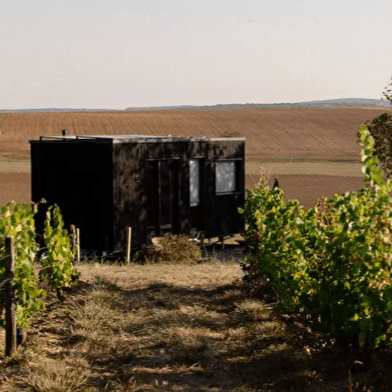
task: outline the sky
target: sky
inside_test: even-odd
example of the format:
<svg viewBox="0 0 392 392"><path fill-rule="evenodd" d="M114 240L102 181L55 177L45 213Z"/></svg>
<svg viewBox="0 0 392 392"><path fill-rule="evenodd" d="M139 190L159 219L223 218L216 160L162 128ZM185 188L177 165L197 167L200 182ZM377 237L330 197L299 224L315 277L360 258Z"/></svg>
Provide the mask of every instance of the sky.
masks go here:
<svg viewBox="0 0 392 392"><path fill-rule="evenodd" d="M391 36L392 0L33 0L0 0L0 109L58 108L123 109L130 107L184 105L199 105L297 102L341 98L380 98L392 75L392 41Z"/></svg>

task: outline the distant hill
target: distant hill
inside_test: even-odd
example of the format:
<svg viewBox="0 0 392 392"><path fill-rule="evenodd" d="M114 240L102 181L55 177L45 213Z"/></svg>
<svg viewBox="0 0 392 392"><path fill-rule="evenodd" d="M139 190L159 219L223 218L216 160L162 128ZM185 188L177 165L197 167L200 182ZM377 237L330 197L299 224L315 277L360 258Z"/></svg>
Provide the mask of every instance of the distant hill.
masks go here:
<svg viewBox="0 0 392 392"><path fill-rule="evenodd" d="M289 103L257 104L253 104L249 103L245 104L225 104L198 106L187 105L177 106L172 106L136 107L131 107L124 109L128 111L142 111L165 110L193 110L234 109L255 109L294 108L298 109L307 108L326 108L355 107L392 108L389 102L385 100L358 98L345 98L343 99L339 99L312 101L307 102ZM93 109L51 108L43 108L41 109L6 109L0 110L0 113L45 113L68 112L110 112L123 111L120 109Z"/></svg>
<svg viewBox="0 0 392 392"><path fill-rule="evenodd" d="M67 108L41 108L39 109L0 109L0 113L47 113L68 112L94 112L119 111L121 110L111 109L91 109L81 108L77 109Z"/></svg>
<svg viewBox="0 0 392 392"><path fill-rule="evenodd" d="M385 100L358 98L344 98L342 99L323 100L306 102L290 103L257 104L223 104L208 106L193 106L189 105L179 106L149 107L139 107L127 108L126 110L136 111L149 110L191 110L214 109L262 109L285 108L293 108L297 109L306 108L327 108L350 107L359 107L390 108L391 106L389 102Z"/></svg>

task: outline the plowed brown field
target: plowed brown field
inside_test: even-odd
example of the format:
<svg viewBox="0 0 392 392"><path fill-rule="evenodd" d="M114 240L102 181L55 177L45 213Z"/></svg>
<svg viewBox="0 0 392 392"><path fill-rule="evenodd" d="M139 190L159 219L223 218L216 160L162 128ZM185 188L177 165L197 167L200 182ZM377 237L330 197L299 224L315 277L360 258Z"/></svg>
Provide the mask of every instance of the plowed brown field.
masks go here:
<svg viewBox="0 0 392 392"><path fill-rule="evenodd" d="M335 166L330 174L325 166L318 176L306 168L306 160L312 158L320 161L319 166L326 160L359 160L359 149L356 143L356 134L360 124L377 116L386 111L385 109L347 108L337 109L259 109L213 110L147 111L87 112L63 113L0 113L1 126L0 131L0 206L12 197L21 203L30 200L30 188L27 162L23 171L23 163L17 162L12 166L12 156L29 157L29 140L36 140L42 135L61 135L61 128L67 128L69 135L116 135L127 134L201 136L213 137L235 132L246 138L246 162L257 164L257 160L281 158L301 158L305 160L303 174L297 163L295 173L293 163L288 161L285 167L280 161L275 170L279 175L281 186L288 196L296 197L308 207L314 203L319 195L339 193L361 186L362 180L357 174L349 175L351 168L342 163L342 173ZM254 183L257 177L252 170L247 177L247 185ZM271 174L274 174L274 165L269 162L268 167Z"/></svg>
<svg viewBox="0 0 392 392"><path fill-rule="evenodd" d="M227 132L237 132L247 138L246 150L247 158L256 159L263 157L308 157L333 159L340 158L358 158L358 149L356 145L356 133L360 124L386 111L375 109L343 108L345 109L253 109L231 110L136 111L62 113L10 113L0 114L2 125L0 129L0 154L15 153L27 154L29 150L28 141L43 135L61 135L61 128L67 128L69 135L96 135L142 134L149 135L220 136Z"/></svg>

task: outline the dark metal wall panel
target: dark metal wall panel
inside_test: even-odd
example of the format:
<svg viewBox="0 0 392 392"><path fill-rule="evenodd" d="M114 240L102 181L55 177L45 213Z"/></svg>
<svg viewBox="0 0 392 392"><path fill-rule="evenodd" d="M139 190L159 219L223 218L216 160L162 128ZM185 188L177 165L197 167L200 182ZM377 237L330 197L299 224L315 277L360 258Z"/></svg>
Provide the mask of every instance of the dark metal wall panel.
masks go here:
<svg viewBox="0 0 392 392"><path fill-rule="evenodd" d="M181 221L181 204L179 184L181 184L183 173L180 161L184 153L182 143L139 143L126 142L114 144L113 154L114 170L114 219L116 243L116 248L124 250L126 227L132 227L132 246L138 248L147 241L148 233L148 227L154 219L155 214L157 220L159 210L157 207L160 178L162 182L162 187L165 187L165 180L168 169L175 170L176 185L172 192L176 192L175 199L177 203L176 220ZM176 161L175 169L169 162ZM163 194L164 202L170 195ZM158 173L159 162L161 162L162 167ZM176 227L174 231L182 231ZM154 235L159 235L158 230Z"/></svg>
<svg viewBox="0 0 392 392"><path fill-rule="evenodd" d="M68 225L74 224L81 229L81 245L83 249L92 250L110 250L113 245L113 213L111 143L86 143L80 142L76 143L52 142L46 141L31 143L32 159L32 200L38 202L43 198L47 200L48 204L58 204L64 217L64 221Z"/></svg>
<svg viewBox="0 0 392 392"><path fill-rule="evenodd" d="M124 250L126 245L126 234L128 226L132 228L132 243L133 247L140 247L144 240L144 232L143 228L146 217L145 202L146 196L145 171L146 145L137 143L117 143L113 145L113 171L114 211L113 211L115 246L115 250Z"/></svg>
<svg viewBox="0 0 392 392"><path fill-rule="evenodd" d="M43 180L44 172L44 162L42 150L42 145L37 143L33 143L35 144L31 144L31 152L30 156L31 164L31 175L32 179L31 184L31 193L32 195L31 200L37 202L41 199L39 199L41 192L41 190L44 179Z"/></svg>
<svg viewBox="0 0 392 392"><path fill-rule="evenodd" d="M237 233L244 229L244 222L241 215L238 212L238 208L243 206L245 201L245 142L223 141L213 142L208 143L207 150L208 161L206 163L206 171L207 181L206 185L207 199L207 208L206 215L209 217L206 222L206 236L212 237ZM215 165L217 161L234 160L236 167L236 192L221 195L216 193L215 178L216 178Z"/></svg>
<svg viewBox="0 0 392 392"><path fill-rule="evenodd" d="M145 180L148 185L148 189L144 205L148 215L151 216L155 213L160 215L156 217L162 226L155 231L151 230L151 219L145 223L146 237L147 241L154 235L163 235L165 231L169 230L175 233L187 233L189 222L189 215L187 208L184 182L187 176L186 169L186 160L187 142L181 141L175 141L163 143L146 143L146 161L145 166L151 169L145 172Z"/></svg>

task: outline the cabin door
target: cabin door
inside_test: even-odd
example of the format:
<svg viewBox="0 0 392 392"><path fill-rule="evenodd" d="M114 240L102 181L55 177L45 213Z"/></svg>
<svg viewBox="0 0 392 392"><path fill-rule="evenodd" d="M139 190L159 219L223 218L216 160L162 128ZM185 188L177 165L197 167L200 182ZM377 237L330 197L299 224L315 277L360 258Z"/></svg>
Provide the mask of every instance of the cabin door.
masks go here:
<svg viewBox="0 0 392 392"><path fill-rule="evenodd" d="M147 240L157 236L164 236L167 232L178 233L178 160L158 160L148 162L148 176L147 180L148 184L147 191Z"/></svg>

